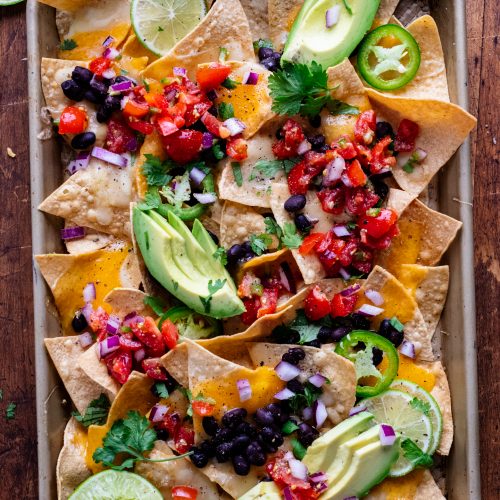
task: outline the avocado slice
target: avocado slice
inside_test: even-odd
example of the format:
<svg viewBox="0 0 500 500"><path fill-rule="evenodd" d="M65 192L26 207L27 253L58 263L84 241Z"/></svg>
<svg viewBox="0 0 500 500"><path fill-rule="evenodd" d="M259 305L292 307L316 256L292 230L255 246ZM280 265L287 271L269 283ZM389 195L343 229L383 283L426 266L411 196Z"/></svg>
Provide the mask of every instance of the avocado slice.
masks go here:
<svg viewBox="0 0 500 500"><path fill-rule="evenodd" d="M358 414L345 420L321 436L312 443L303 459L304 463L311 472L324 471L329 469L337 454L339 447L346 442L362 433L374 425L373 416L371 413L365 411Z"/></svg>
<svg viewBox="0 0 500 500"><path fill-rule="evenodd" d="M148 270L169 292L195 311L201 314L217 318L222 318L235 316L244 312L245 307L228 282L212 296L210 303L210 311L206 310L200 298L205 298L209 295L208 286L210 280L225 279L224 274L215 274L211 276L203 276L195 269L193 264L188 257L187 248L188 243L163 219L134 207L132 214L132 219L135 236Z"/></svg>
<svg viewBox="0 0 500 500"><path fill-rule="evenodd" d="M255 500L259 499L276 500L281 500L282 496L280 491L276 484L272 481L263 481L254 486L254 487L245 494L238 499L241 500Z"/></svg>
<svg viewBox="0 0 500 500"><path fill-rule="evenodd" d="M282 60L286 62L297 62L309 64L314 60L326 68L337 65L352 53L372 25L381 0L348 0L352 14L346 9L345 3L341 0L306 0L303 5L290 31L283 53ZM326 11L338 5L340 9L339 21L333 26L327 29L325 19Z"/></svg>

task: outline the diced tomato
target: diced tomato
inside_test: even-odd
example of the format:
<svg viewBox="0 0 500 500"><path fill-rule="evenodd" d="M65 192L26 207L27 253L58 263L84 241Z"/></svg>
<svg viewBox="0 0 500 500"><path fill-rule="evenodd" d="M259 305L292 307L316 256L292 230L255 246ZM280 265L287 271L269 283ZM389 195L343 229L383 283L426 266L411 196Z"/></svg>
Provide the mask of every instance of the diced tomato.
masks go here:
<svg viewBox="0 0 500 500"><path fill-rule="evenodd" d="M130 352L119 349L105 358L106 365L111 376L121 384L123 384L127 381L130 374L132 370L132 356Z"/></svg>
<svg viewBox="0 0 500 500"><path fill-rule="evenodd" d="M95 74L100 76L104 73L103 72L110 68L111 64L111 60L104 57L99 57L92 60L89 65L89 69Z"/></svg>
<svg viewBox="0 0 500 500"><path fill-rule="evenodd" d="M260 306L257 312L257 319L267 314L271 314L276 311L278 296L278 290L277 286L272 288L264 288L263 294L260 298Z"/></svg>
<svg viewBox="0 0 500 500"><path fill-rule="evenodd" d="M345 245L342 249L340 254L339 259L340 264L344 267L348 267L352 263L353 257L359 246L359 241L356 237L352 237L346 241Z"/></svg>
<svg viewBox="0 0 500 500"><path fill-rule="evenodd" d="M331 148L339 153L342 158L349 160L356 158L357 155L357 151L354 145L348 136L342 136L341 138L331 144Z"/></svg>
<svg viewBox="0 0 500 500"><path fill-rule="evenodd" d="M131 326L132 331L136 338L144 344L148 356L155 357L159 357L165 353L165 347L161 332L159 330L153 318L149 317L145 317L143 323L136 323Z"/></svg>
<svg viewBox="0 0 500 500"><path fill-rule="evenodd" d="M135 139L135 134L124 122L112 119L108 122L108 127L105 142L105 148L117 154L124 154L128 149L128 144Z"/></svg>
<svg viewBox="0 0 500 500"><path fill-rule="evenodd" d="M182 454L188 452L194 444L194 430L190 428L184 427L180 427L174 438L175 449L176 449L178 453Z"/></svg>
<svg viewBox="0 0 500 500"><path fill-rule="evenodd" d="M213 414L215 408L213 404L204 401L194 400L196 401L192 401L192 408L194 413L201 417L210 416Z"/></svg>
<svg viewBox="0 0 500 500"><path fill-rule="evenodd" d="M400 232L397 224L394 224L384 235L377 239L372 237L367 234L365 240L366 240L364 244L368 247L374 250L383 250L389 247L393 238L397 236Z"/></svg>
<svg viewBox="0 0 500 500"><path fill-rule="evenodd" d="M230 132L228 128L224 126L222 122L218 120L215 116L207 112L202 115L201 120L202 122L210 133L220 138L225 139L230 136Z"/></svg>
<svg viewBox="0 0 500 500"><path fill-rule="evenodd" d="M309 184L309 179L305 175L306 163L303 159L302 161L296 164L291 170L288 175L288 179L287 179L289 190L292 195L302 194L305 195L307 191Z"/></svg>
<svg viewBox="0 0 500 500"><path fill-rule="evenodd" d="M109 317L108 313L101 307L96 310L92 311L90 318L89 325L91 329L95 334L97 336L97 340L100 341L104 340L107 336L107 324Z"/></svg>
<svg viewBox="0 0 500 500"><path fill-rule="evenodd" d="M299 249L299 253L302 255L306 255L310 253L319 242L324 238L325 234L323 233L312 233L305 237Z"/></svg>
<svg viewBox="0 0 500 500"><path fill-rule="evenodd" d="M171 321L171 320L167 319L163 321L161 328L161 333L165 344L168 349L171 350L175 348L177 344L179 337L179 333L176 325Z"/></svg>
<svg viewBox="0 0 500 500"><path fill-rule="evenodd" d="M325 188L317 192L316 194L318 198L321 203L322 208L324 212L338 215L342 213L344 209L345 203L345 189L342 187L335 188Z"/></svg>
<svg viewBox="0 0 500 500"><path fill-rule="evenodd" d="M356 215L363 215L367 210L371 208L377 204L380 198L373 191L364 188L358 187L358 188L347 189L346 201L346 205L347 209L351 214Z"/></svg>
<svg viewBox="0 0 500 500"><path fill-rule="evenodd" d="M261 302L260 301L260 297L256 297L246 298L242 298L246 311L241 314L241 318L242 322L246 325L251 325L257 318L257 313L260 307Z"/></svg>
<svg viewBox="0 0 500 500"><path fill-rule="evenodd" d="M174 412L175 413L167 413L161 422L157 423L158 427L167 430L171 436L175 436L178 432L180 428L182 423L182 419L178 413Z"/></svg>
<svg viewBox="0 0 500 500"><path fill-rule="evenodd" d="M397 222L398 216L395 210L388 208L383 208L375 215L371 216L369 212L359 219L358 224L361 229L365 229L368 235L376 239L380 238L387 233L392 226Z"/></svg>
<svg viewBox="0 0 500 500"><path fill-rule="evenodd" d="M177 163L184 164L194 160L198 155L201 149L203 134L199 131L188 129L183 129L160 139L169 157Z"/></svg>
<svg viewBox="0 0 500 500"><path fill-rule="evenodd" d="M420 130L418 124L408 119L404 119L400 122L394 142L394 147L395 151L404 152L412 152L415 148L415 142Z"/></svg>
<svg viewBox="0 0 500 500"><path fill-rule="evenodd" d="M332 317L344 317L352 313L358 298L356 293L347 297L342 295L341 293L338 293L333 296L331 303L331 308L330 313Z"/></svg>
<svg viewBox="0 0 500 500"><path fill-rule="evenodd" d="M186 112L184 116L185 122L185 126L188 127L192 125L197 121L211 108L212 104L208 99L204 98L203 101L192 104L188 104Z"/></svg>
<svg viewBox="0 0 500 500"><path fill-rule="evenodd" d="M236 161L241 161L245 160L248 156L248 146L246 140L241 137L232 137L227 139L226 146L226 154L231 158Z"/></svg>
<svg viewBox="0 0 500 500"><path fill-rule="evenodd" d="M282 127L281 132L284 138L273 145L272 148L274 155L279 159L286 159L297 155L297 150L300 144L306 139L301 126L295 121L289 118Z"/></svg>
<svg viewBox="0 0 500 500"><path fill-rule="evenodd" d="M364 186L368 180L367 176L363 170L359 161L355 160L348 164L346 170L346 174L352 186L353 187L357 187Z"/></svg>
<svg viewBox="0 0 500 500"><path fill-rule="evenodd" d="M87 127L88 121L87 113L85 109L81 107L71 106L67 106L62 112L60 116L58 130L60 134L78 134L84 132Z"/></svg>
<svg viewBox="0 0 500 500"><path fill-rule="evenodd" d="M238 295L240 298L251 297L253 294L252 290L252 286L256 284L260 285L261 283L260 279L252 272L245 272L241 281L238 287Z"/></svg>
<svg viewBox="0 0 500 500"><path fill-rule="evenodd" d="M354 128L354 132L355 138L359 143L367 145L371 144L375 136L376 122L376 113L372 110L361 113L356 122Z"/></svg>
<svg viewBox="0 0 500 500"><path fill-rule="evenodd" d="M159 116L154 119L157 126L160 135L164 136L168 136L178 131L179 129L170 116Z"/></svg>
<svg viewBox="0 0 500 500"><path fill-rule="evenodd" d="M123 113L125 117L141 118L145 116L149 113L149 109L150 109L148 104L144 102L140 102L135 100L130 99L127 100L123 109Z"/></svg>
<svg viewBox="0 0 500 500"><path fill-rule="evenodd" d="M231 67L217 62L212 62L207 66L198 68L196 75L196 79L200 87L204 90L208 90L216 88L230 75L231 71Z"/></svg>
<svg viewBox="0 0 500 500"><path fill-rule="evenodd" d="M151 123L143 121L130 117L127 123L130 128L142 134L146 135L150 135L154 131L154 127Z"/></svg>
<svg viewBox="0 0 500 500"><path fill-rule="evenodd" d="M143 346L141 342L132 339L132 338L125 334L121 335L120 335L119 339L121 348L125 350L136 351L142 348Z"/></svg>
<svg viewBox="0 0 500 500"><path fill-rule="evenodd" d="M155 108L159 109L163 113L167 113L169 108L170 104L168 100L164 95L151 93L147 93L144 97L145 101L149 104L150 108Z"/></svg>
<svg viewBox="0 0 500 500"><path fill-rule="evenodd" d="M171 492L173 500L180 500L184 499L191 500L197 500L198 490L188 486L181 485L183 486L177 486L173 487Z"/></svg>
<svg viewBox="0 0 500 500"><path fill-rule="evenodd" d="M335 237L331 231L330 231L322 242L315 249L318 257L324 268L331 274L337 273L340 267L339 260L346 245L345 241Z"/></svg>
<svg viewBox="0 0 500 500"><path fill-rule="evenodd" d="M391 153L388 149L389 145L392 143L392 139L390 136L386 136L386 137L377 142L377 144L372 148L371 153L371 158L369 162L370 172L375 174L386 168L393 168L396 164L396 159Z"/></svg>
<svg viewBox="0 0 500 500"><path fill-rule="evenodd" d="M304 308L306 316L312 321L316 321L328 315L330 311L330 302L325 294L318 285L315 285L309 292L304 302Z"/></svg>
<svg viewBox="0 0 500 500"><path fill-rule="evenodd" d="M168 380L168 375L165 369L161 363L160 358L147 358L142 361L141 365L146 375L150 378L156 380L164 381Z"/></svg>
<svg viewBox="0 0 500 500"><path fill-rule="evenodd" d="M374 257L373 252L365 248L361 249L358 249L353 256L353 260L352 261L351 266L362 273L367 274L370 272L373 266L373 259Z"/></svg>

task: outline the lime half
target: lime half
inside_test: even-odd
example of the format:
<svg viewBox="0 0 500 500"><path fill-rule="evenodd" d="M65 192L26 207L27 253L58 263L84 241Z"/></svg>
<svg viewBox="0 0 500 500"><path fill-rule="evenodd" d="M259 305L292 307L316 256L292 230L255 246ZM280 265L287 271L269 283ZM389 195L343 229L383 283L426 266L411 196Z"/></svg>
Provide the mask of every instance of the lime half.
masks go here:
<svg viewBox="0 0 500 500"><path fill-rule="evenodd" d="M439 405L430 393L418 385L410 381L402 379L395 379L389 388L405 392L423 402L422 408L425 414L430 418L433 429L433 437L429 451L427 453L431 455L434 454L439 445L441 437L443 425L443 417Z"/></svg>
<svg viewBox="0 0 500 500"><path fill-rule="evenodd" d="M180 40L197 26L206 13L205 0L131 0L131 19L133 28L137 37L144 46L158 56L163 56Z"/></svg>
<svg viewBox="0 0 500 500"><path fill-rule="evenodd" d="M70 497L70 500L163 500L162 494L150 483L142 477L136 474L124 471L107 470L92 476L81 484Z"/></svg>
<svg viewBox="0 0 500 500"><path fill-rule="evenodd" d="M373 414L376 422L391 425L395 430L401 434L401 442L406 438L412 439L423 452L428 453L431 447L433 440L433 431L431 421L422 411L411 404L413 397L406 393L398 390L388 390L376 396L361 401L366 407L368 412ZM414 468L412 463L405 458L402 450L400 450L400 456L398 460L391 468L389 476L394 477L402 476L408 473Z"/></svg>

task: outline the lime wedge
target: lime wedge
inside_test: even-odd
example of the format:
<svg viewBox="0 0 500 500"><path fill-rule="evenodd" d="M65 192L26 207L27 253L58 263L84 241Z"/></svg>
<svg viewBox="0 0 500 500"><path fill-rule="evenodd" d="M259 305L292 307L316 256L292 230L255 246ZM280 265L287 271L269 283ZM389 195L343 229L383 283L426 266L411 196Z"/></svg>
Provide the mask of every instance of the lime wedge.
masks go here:
<svg viewBox="0 0 500 500"><path fill-rule="evenodd" d="M368 412L373 414L376 422L388 424L401 434L401 442L406 438L412 439L424 453L429 453L433 439L433 431L431 421L422 411L411 404L413 397L406 393L398 390L388 390L378 395L364 400L361 403L365 405ZM391 468L389 476L394 477L402 476L414 469L413 464L404 457L403 450L400 450L400 456L398 460Z"/></svg>
<svg viewBox="0 0 500 500"><path fill-rule="evenodd" d="M0 0L0 6L8 6L20 3L24 0Z"/></svg>
<svg viewBox="0 0 500 500"><path fill-rule="evenodd" d="M142 477L136 474L124 471L107 470L92 476L81 484L70 497L70 500L163 500L162 494L150 483Z"/></svg>
<svg viewBox="0 0 500 500"><path fill-rule="evenodd" d="M206 14L206 8L204 0L131 0L131 19L133 28L137 37L144 46L158 56L163 56L180 40L196 27Z"/></svg>
<svg viewBox="0 0 500 500"><path fill-rule="evenodd" d="M403 379L395 379L389 388L405 392L415 398L417 398L424 403L423 407L426 414L430 418L433 429L433 437L428 454L432 455L436 450L438 448L441 437L443 425L443 417L439 405L431 394L420 386L410 381Z"/></svg>

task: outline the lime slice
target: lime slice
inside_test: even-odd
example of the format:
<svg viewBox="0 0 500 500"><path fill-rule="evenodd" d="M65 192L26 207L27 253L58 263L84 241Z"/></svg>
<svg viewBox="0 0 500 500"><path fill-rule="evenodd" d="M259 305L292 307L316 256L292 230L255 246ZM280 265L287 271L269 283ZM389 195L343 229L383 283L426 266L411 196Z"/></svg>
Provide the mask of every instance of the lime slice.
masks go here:
<svg viewBox="0 0 500 500"><path fill-rule="evenodd" d="M427 453L431 455L434 454L439 445L441 437L443 425L443 417L439 405L431 394L417 384L407 380L401 379L395 379L389 388L409 393L414 399L415 397L424 402L425 411L426 415L430 418L433 430L433 437L429 451Z"/></svg>
<svg viewBox="0 0 500 500"><path fill-rule="evenodd" d="M388 390L376 396L361 401L366 407L368 412L372 413L377 422L391 425L396 431L401 434L401 443L406 437L415 442L423 452L428 453L433 441L433 432L430 418L411 404L413 397L406 393L398 390ZM414 469L413 464L404 457L403 450L400 450L400 456L398 460L391 468L389 476L394 477L402 476Z"/></svg>
<svg viewBox="0 0 500 500"><path fill-rule="evenodd" d="M22 2L24 0L0 0L0 6L7 6L17 4Z"/></svg>
<svg viewBox="0 0 500 500"><path fill-rule="evenodd" d="M142 477L136 474L124 471L107 470L92 476L81 484L70 497L70 500L163 500L162 494L150 483Z"/></svg>
<svg viewBox="0 0 500 500"><path fill-rule="evenodd" d="M133 28L137 37L145 47L158 56L163 56L180 40L197 26L206 13L205 0L132 0L131 7L131 19Z"/></svg>

